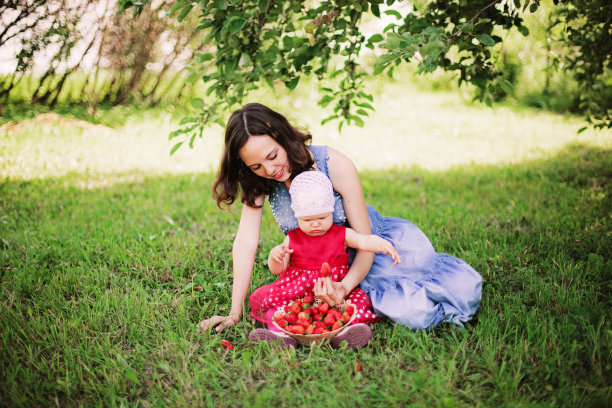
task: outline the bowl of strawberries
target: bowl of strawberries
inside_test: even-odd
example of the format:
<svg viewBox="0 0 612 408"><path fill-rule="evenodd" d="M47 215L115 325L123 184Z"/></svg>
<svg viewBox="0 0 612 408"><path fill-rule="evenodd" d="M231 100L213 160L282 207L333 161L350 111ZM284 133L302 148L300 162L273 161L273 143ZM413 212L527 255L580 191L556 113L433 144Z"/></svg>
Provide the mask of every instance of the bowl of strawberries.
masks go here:
<svg viewBox="0 0 612 408"><path fill-rule="evenodd" d="M273 319L273 324L283 332L294 338L302 345L307 345L320 342L331 339L352 323L356 316L355 309L355 305L347 301L331 308L328 303L319 300L310 295L307 295L302 298L295 300L288 305L280 307L274 314Z"/></svg>

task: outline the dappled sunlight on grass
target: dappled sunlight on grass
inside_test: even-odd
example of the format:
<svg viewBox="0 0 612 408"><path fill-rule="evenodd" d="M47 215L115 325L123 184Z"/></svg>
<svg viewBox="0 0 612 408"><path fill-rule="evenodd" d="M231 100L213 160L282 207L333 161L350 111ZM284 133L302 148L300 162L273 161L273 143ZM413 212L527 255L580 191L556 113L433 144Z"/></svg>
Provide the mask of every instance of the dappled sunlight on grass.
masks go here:
<svg viewBox="0 0 612 408"><path fill-rule="evenodd" d="M360 170L419 167L428 170L445 170L455 166L474 164L502 165L553 156L569 145L578 143L585 146L612 148L612 131L586 131L580 134L575 133L584 124L581 119L534 110L500 106L492 108L470 102L467 92L425 92L408 83L388 82L375 90L374 111L363 129L351 125L339 132L335 123L319 124L328 113L316 105L318 96L314 85L306 83L294 94L266 89L258 90L250 100L263 102L284 113L300 126L307 127L313 135L313 144L327 144L340 150L353 159ZM220 155L223 132L217 125L205 130L203 139L197 138L192 150L185 144L171 157L168 152L177 140L168 140L169 133L178 128L176 115L157 109L136 111L117 127L89 124L81 120L50 114L40 115L32 119L3 125L0 131L0 178L19 179L34 179L72 175L76 185L86 188L102 187L155 175L215 172ZM105 117L104 123L113 122Z"/></svg>

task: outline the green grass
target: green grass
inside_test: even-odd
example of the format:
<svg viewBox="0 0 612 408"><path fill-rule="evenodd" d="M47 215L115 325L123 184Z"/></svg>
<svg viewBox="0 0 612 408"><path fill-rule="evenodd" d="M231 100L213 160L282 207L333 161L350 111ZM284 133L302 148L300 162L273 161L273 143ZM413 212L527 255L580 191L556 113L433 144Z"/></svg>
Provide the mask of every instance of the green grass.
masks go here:
<svg viewBox="0 0 612 408"><path fill-rule="evenodd" d="M249 343L246 336L255 325L248 318L219 336L194 334L195 324L210 314L228 312L231 293L231 246L239 219L239 205L231 213L218 210L209 192L219 151L219 129L212 129L193 151L186 149L169 158L167 134L177 122L172 113L161 110L102 111L97 121L105 127L92 127L68 116L21 120L9 130L0 130L0 341L0 406L372 406L501 407L518 406L606 406L611 398L612 344L611 306L612 238L612 144L610 132L574 134L581 124L577 119L506 107L488 109L463 103L460 96L384 87L377 98L377 110L367 127L339 133L316 125L323 114L312 105L313 95L307 89L294 96L261 94L262 99L310 127L316 144L331 143L354 157L361 171L366 200L384 214L411 219L427 234L438 251L460 256L484 275L483 300L475 319L463 331L444 324L428 334L383 322L375 325L369 346L356 351L330 349L328 345L284 351L268 344ZM262 265L269 249L282 239L267 207L252 289L275 279ZM220 347L221 339L229 339L237 348L227 352ZM361 372L354 371L356 361L364 366Z"/></svg>

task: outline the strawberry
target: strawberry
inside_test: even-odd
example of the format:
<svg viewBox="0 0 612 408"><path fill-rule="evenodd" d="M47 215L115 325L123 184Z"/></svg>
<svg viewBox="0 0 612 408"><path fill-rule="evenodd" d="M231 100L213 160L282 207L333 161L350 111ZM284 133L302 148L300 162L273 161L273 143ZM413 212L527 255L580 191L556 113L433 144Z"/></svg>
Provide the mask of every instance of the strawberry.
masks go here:
<svg viewBox="0 0 612 408"><path fill-rule="evenodd" d="M322 334L328 333L331 331L328 329L324 329L322 332Z"/></svg>
<svg viewBox="0 0 612 408"><path fill-rule="evenodd" d="M297 323L298 325L303 327L306 328L310 325L310 322L308 320L302 319L298 319Z"/></svg>
<svg viewBox="0 0 612 408"><path fill-rule="evenodd" d="M329 310L329 306L328 304L324 302L319 305L319 311L321 315L325 315L328 311Z"/></svg>
<svg viewBox="0 0 612 408"><path fill-rule="evenodd" d="M302 311L302 306L300 302L299 301L295 301L290 305L290 309L293 313L297 314Z"/></svg>
<svg viewBox="0 0 612 408"><path fill-rule="evenodd" d="M352 316L355 310L355 308L354 306L349 304L345 306L345 311L351 316Z"/></svg>
<svg viewBox="0 0 612 408"><path fill-rule="evenodd" d="M325 329L323 328L325 327L318 327L316 328L315 328L312 334L322 334Z"/></svg>
<svg viewBox="0 0 612 408"><path fill-rule="evenodd" d="M338 329L342 327L344 324L342 320L337 320L333 325L331 330L333 331Z"/></svg>
<svg viewBox="0 0 612 408"><path fill-rule="evenodd" d="M342 313L342 318L345 322L349 322L351 317L348 312L344 311L346 312Z"/></svg>
<svg viewBox="0 0 612 408"><path fill-rule="evenodd" d="M331 275L331 269L328 263L326 262L324 262L321 267L320 276L323 277L327 277Z"/></svg>
<svg viewBox="0 0 612 408"><path fill-rule="evenodd" d="M362 367L361 363L357 362L356 363L356 368L355 368L357 372L358 372L362 371Z"/></svg>
<svg viewBox="0 0 612 408"><path fill-rule="evenodd" d="M310 325L306 328L305 333L305 334L309 334L309 335L314 333L315 327L314 325Z"/></svg>
<svg viewBox="0 0 612 408"><path fill-rule="evenodd" d="M312 304L314 301L314 297L310 295L305 295L303 299L303 303L308 304Z"/></svg>
<svg viewBox="0 0 612 408"><path fill-rule="evenodd" d="M342 313L335 309L331 309L330 312L330 314L333 314L335 320L339 320L342 319Z"/></svg>
<svg viewBox="0 0 612 408"><path fill-rule="evenodd" d="M309 308L306 308L302 311L309 316L312 316L313 314L313 309Z"/></svg>
<svg viewBox="0 0 612 408"><path fill-rule="evenodd" d="M232 350L234 348L231 344L229 340L222 340L221 345L224 349L229 350L227 349Z"/></svg>
<svg viewBox="0 0 612 408"><path fill-rule="evenodd" d="M288 324L287 320L283 319L283 320L277 322L278 325L282 328L286 327Z"/></svg>
<svg viewBox="0 0 612 408"><path fill-rule="evenodd" d="M325 326L325 324L321 321L315 321L314 324L316 328L324 328Z"/></svg>
<svg viewBox="0 0 612 408"><path fill-rule="evenodd" d="M286 314L285 318L289 324L294 325L296 324L298 319L297 315L291 312Z"/></svg>
<svg viewBox="0 0 612 408"><path fill-rule="evenodd" d="M280 321L285 319L285 313L283 312L284 311L278 310L274 313L273 318L276 322L280 322Z"/></svg>
<svg viewBox="0 0 612 408"><path fill-rule="evenodd" d="M313 320L318 321L320 321L322 317L320 314L316 314L313 316Z"/></svg>
<svg viewBox="0 0 612 408"><path fill-rule="evenodd" d="M298 316L298 320L305 320L309 321L311 320L309 315L303 311L301 312L299 312L297 316Z"/></svg>
<svg viewBox="0 0 612 408"><path fill-rule="evenodd" d="M304 327L300 325L293 325L291 329L291 333L298 334L304 334L305 332L305 327Z"/></svg>
<svg viewBox="0 0 612 408"><path fill-rule="evenodd" d="M332 325L334 324L336 320L334 318L331 314L328 314L325 318L323 322L326 326Z"/></svg>

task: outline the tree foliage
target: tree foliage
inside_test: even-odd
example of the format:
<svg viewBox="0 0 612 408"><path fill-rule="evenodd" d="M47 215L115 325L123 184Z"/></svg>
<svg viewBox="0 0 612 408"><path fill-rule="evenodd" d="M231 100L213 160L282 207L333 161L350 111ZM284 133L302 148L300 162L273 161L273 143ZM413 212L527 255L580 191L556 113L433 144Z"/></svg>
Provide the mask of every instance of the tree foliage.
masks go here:
<svg viewBox="0 0 612 408"><path fill-rule="evenodd" d="M331 115L323 121L338 119L340 129L345 123L363 125L363 120L373 108L371 95L364 90L364 76L386 72L390 76L398 64L414 61L418 64L418 73L428 73L440 69L457 73L458 84L473 84L476 90L475 99L491 104L495 91L512 92L512 84L503 77L494 64L504 32L514 28L527 36L530 31L523 24L522 13L536 11L540 0L451 0L417 1L407 4L390 0L343 0L292 2L265 0L177 0L169 13L180 21L191 13L197 13L199 23L197 29L206 32L206 40L216 45L214 51L196 54L190 69L192 80L201 80L208 86L204 97L193 102L199 113L183 119L183 127L170 136L186 138L192 143L197 135L201 136L204 125L213 122L221 123L221 113L232 109L241 103L249 91L265 83L272 85L279 80L293 90L304 76L311 75L334 85L321 87L320 106L331 107ZM584 100L590 116L597 126L609 126L609 103L595 107L594 97L602 86L599 80L609 67L609 42L604 52L608 52L606 61L590 47L609 39L609 24L596 28L572 23L594 18L609 21L610 14L606 0L590 1L563 1L558 14L560 21L568 22L567 42L579 50L567 69L572 69L592 92ZM360 24L367 14L376 19L389 18L394 19L378 32L370 34L362 32ZM135 16L146 7L146 1L120 0L122 10L133 7ZM368 48L377 55L373 66L364 65L363 53ZM597 32L604 33L602 39L597 40Z"/></svg>

